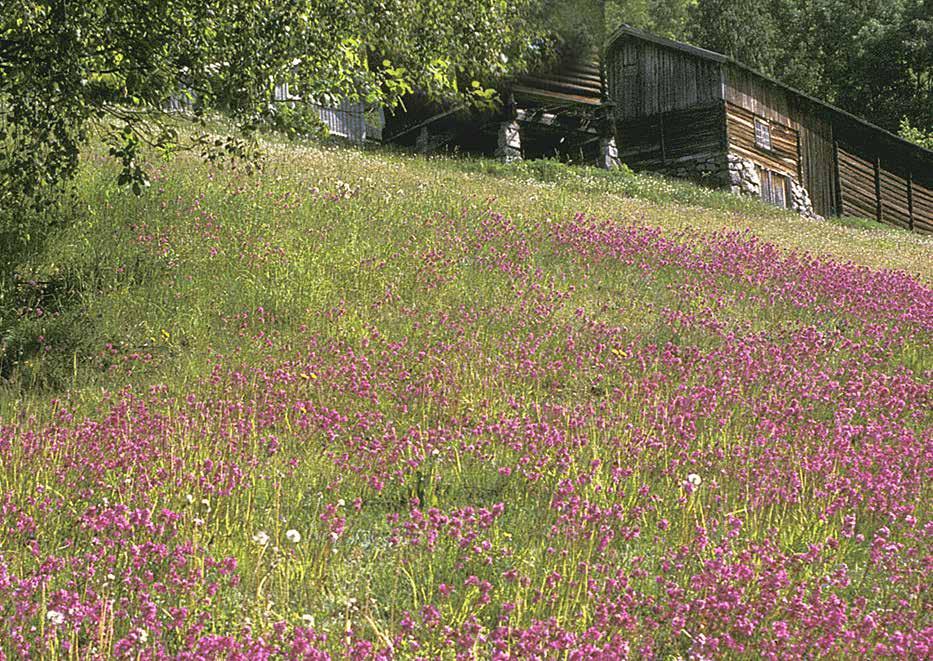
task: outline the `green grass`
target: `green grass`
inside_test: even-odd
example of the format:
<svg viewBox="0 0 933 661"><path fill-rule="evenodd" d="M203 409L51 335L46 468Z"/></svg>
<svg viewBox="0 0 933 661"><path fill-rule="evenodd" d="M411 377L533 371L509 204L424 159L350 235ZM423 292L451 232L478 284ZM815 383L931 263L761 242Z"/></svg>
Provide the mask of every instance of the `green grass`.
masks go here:
<svg viewBox="0 0 933 661"><path fill-rule="evenodd" d="M98 414L108 393L164 384L168 419L186 416L185 393L252 402L265 397L258 372L306 357L308 337L323 337L376 358L390 341L405 337L415 349L401 355L392 383L458 385L449 402L414 394L403 411L395 400L372 405L401 428L428 429L458 415L517 415L507 401L516 395L529 419L547 419L537 404L603 403L628 440L623 421L638 427L643 410L607 393L626 391L628 372L587 365L550 376L497 371L496 357L518 355L534 337L539 361L566 354L564 330L573 329L580 344L604 342L576 320L574 310L587 309L588 319L635 343L713 349L722 339L694 328L678 329L664 320L663 308L695 314L716 303L689 285L675 263L647 272L637 264L583 263L544 247L548 227L582 214L650 227L686 242L722 229L746 230L789 251L806 251L876 268L902 269L927 282L933 279L933 241L901 232L810 220L750 200L660 177L567 166L549 161L504 166L489 160L425 158L390 152L270 142L261 173L212 168L188 154L157 164L152 186L139 197L115 187L115 167L95 148L86 155L78 183L79 209L20 270L18 315L2 329L0 419L51 419L53 398L81 413ZM484 458L480 450L426 458L409 474L378 491L349 476L325 454L328 444L295 433L295 410L273 429L297 465L273 458L236 497L213 499L205 528L184 528L217 557L235 556L244 580L240 590L224 590L211 609L215 630L234 631L246 613L260 630L277 619L296 620L307 607L335 639L347 621L376 638L395 627L403 609L415 611L430 600L433 585L516 566L543 582L547 571L573 572L578 563L595 559L592 538L569 544L567 557L557 557L543 532L554 520L550 497L565 470L595 479L581 490L594 505L610 508L618 498L601 490L611 464L627 466L632 458L615 454L605 429L585 425L566 469L548 457L537 485L506 478L487 467L514 465L527 450L499 444ZM437 551L389 550L387 515L407 512L411 498L446 509L508 502L505 517L488 532L494 548L508 551L493 568L458 566L455 544L440 545ZM649 466L636 463L618 487L625 507L646 507L635 524L653 532L661 515L671 519L670 543L688 543L703 511L726 510L708 490L688 499L682 491L682 477L661 469L678 461L675 449L664 449ZM723 318L739 333L775 332L810 323L826 330L843 321L823 313L744 298L754 287L719 279ZM780 505L748 515L745 526L751 539L767 539L771 526L781 524L781 548L803 551L839 524L819 519L819 488L805 483L806 506ZM516 584L496 599L521 603L516 622L556 616L562 623L591 619L576 587L564 583L551 602L531 603ZM330 545L320 517L326 502L360 493L366 504L339 545ZM360 405L343 388L309 379L282 387L290 396L349 411ZM529 263L542 290L518 292L520 281L492 267L495 250L521 251L521 240L531 244ZM752 423L747 417L701 428L702 453L720 445L730 458ZM248 538L262 527L279 545L288 526L315 540L294 556L265 557ZM502 213L512 228L483 251L459 250L488 218L491 209ZM0 489L24 495L57 478L49 471L6 475ZM168 439L190 467L217 458L199 437ZM147 494L148 506L199 512L199 496L189 505L182 494L165 490ZM919 372L929 357L927 345L899 349L895 363ZM649 533L618 550L620 563L658 551ZM213 366L243 367L244 384L212 383ZM252 428L242 435L251 455L263 456L265 439ZM449 617L452 623L474 610L476 595L469 593ZM461 336L453 321L472 310L484 312ZM555 316L535 312L550 305L549 291L567 293ZM738 512L745 496L726 483L722 497ZM864 548L849 554L853 575L867 569ZM659 635L661 653L683 654L685 645ZM52 537L70 524L65 517L46 523ZM637 489L650 482L659 496L641 499ZM372 597L351 615L349 599ZM826 369L839 367L846 356L827 359ZM846 558L845 545L832 557Z"/></svg>
<svg viewBox="0 0 933 661"><path fill-rule="evenodd" d="M864 230L884 230L889 231L893 229L904 231L909 231L902 228L887 225L876 220L857 216L843 215L845 216L829 217L829 221L849 228Z"/></svg>
<svg viewBox="0 0 933 661"><path fill-rule="evenodd" d="M111 386L140 376L185 381L201 371L209 351L243 350L223 330L222 318L262 306L295 327L306 321L307 312L345 301L349 306L373 289L408 276L404 273L362 273L359 262L387 257L385 246L404 241L409 219L429 213L478 213L489 204L519 223L563 219L578 213L617 218L676 231L744 228L791 249L827 253L876 267L900 268L926 279L930 274L930 240L890 229L861 234L862 223L810 221L752 200L662 177L537 161L506 166L490 160L414 157L396 153L270 142L263 173L251 176L236 170L212 170L187 154L157 166L153 185L140 198L115 186L115 167L96 149L88 154L78 182L80 207L39 253L20 268L19 318L12 323L8 314L0 343L0 357L10 401L28 393ZM113 372L101 351L109 343L124 354L150 354L150 361ZM194 204L219 221L218 241L207 239L196 225ZM338 205L316 199L325 194L347 197ZM246 266L239 255L245 251L255 261Z"/></svg>
<svg viewBox="0 0 933 661"><path fill-rule="evenodd" d="M362 273L359 263L387 257L386 246L404 243L409 219L429 213L480 213L488 204L512 217L517 223L561 219L580 213L625 219L670 230L744 228L791 248L830 253L874 266L887 265L929 276L929 240L885 229L869 240L849 228L864 226L849 220L844 227L796 217L753 200L663 177L537 161L506 165L490 160L426 158L329 146L300 147L269 142L263 174L250 176L236 170L211 170L187 154L157 166L153 185L140 198L116 187L114 166L96 149L87 156L78 181L80 205L75 215L20 272L19 319L4 326L0 348L8 395L1 410L23 395L116 386L140 377L186 381L202 371L210 353L244 350L224 329L223 318L262 307L293 328L306 322L310 311L345 302L349 307L389 283L404 282L407 273ZM115 367L102 352L109 343L124 357L138 353L146 358L129 367ZM216 240L206 237L196 218L201 211L217 221ZM484 290L484 273L461 285L467 292ZM319 199L329 194L347 198L336 204ZM253 262L247 266L240 255L248 253Z"/></svg>

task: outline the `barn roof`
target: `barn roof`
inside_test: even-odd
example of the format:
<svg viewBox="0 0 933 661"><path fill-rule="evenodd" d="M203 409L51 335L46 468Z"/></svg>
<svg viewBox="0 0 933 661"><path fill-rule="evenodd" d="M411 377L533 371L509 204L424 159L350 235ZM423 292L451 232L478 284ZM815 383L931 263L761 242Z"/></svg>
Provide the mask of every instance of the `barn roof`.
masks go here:
<svg viewBox="0 0 933 661"><path fill-rule="evenodd" d="M626 24L623 24L611 34L607 41L607 50L621 37L628 36L653 43L660 46L680 51L705 60L735 67L743 70L789 92L830 113L839 116L861 128L877 134L891 141L895 141L898 147L907 149L915 157L933 166L933 151L906 140L899 136L862 118L792 87L726 55L649 33Z"/></svg>

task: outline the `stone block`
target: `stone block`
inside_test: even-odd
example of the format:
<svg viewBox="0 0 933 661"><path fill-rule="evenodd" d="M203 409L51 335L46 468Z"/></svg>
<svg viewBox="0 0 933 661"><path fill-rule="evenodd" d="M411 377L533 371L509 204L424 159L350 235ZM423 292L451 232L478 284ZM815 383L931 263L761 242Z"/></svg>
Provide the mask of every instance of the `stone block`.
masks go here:
<svg viewBox="0 0 933 661"><path fill-rule="evenodd" d="M497 148L494 155L505 164L522 160L520 128L518 122L513 120L501 123L498 132Z"/></svg>
<svg viewBox="0 0 933 661"><path fill-rule="evenodd" d="M614 138L601 138L599 142L599 152L598 167L605 169L613 169L621 166L621 161L619 157L618 149Z"/></svg>

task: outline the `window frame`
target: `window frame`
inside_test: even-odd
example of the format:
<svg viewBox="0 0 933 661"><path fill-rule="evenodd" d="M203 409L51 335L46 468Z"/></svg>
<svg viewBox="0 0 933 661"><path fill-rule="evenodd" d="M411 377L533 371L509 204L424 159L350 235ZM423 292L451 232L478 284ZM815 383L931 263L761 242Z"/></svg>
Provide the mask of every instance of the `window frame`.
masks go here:
<svg viewBox="0 0 933 661"><path fill-rule="evenodd" d="M754 141L757 148L770 152L774 151L773 144L773 139L770 122L766 119L758 117L754 117Z"/></svg>

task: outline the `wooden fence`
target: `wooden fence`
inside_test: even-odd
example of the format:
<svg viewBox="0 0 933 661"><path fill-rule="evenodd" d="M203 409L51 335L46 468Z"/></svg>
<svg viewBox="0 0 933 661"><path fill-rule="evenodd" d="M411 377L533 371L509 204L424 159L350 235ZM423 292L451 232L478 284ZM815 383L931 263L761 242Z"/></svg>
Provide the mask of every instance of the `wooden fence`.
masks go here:
<svg viewBox="0 0 933 661"><path fill-rule="evenodd" d="M880 222L923 233L933 233L933 184L930 180L933 175L929 170L917 171L902 162L884 158L876 149L873 154L863 147L837 141L834 146L837 166L837 207L843 214L872 218Z"/></svg>
<svg viewBox="0 0 933 661"><path fill-rule="evenodd" d="M311 105L315 108L320 118L331 134L348 139L354 142L362 143L367 139L382 140L382 129L385 123L382 107L367 109L365 102L342 99L334 103L318 103L311 100ZM275 85L274 96L276 102L297 102L301 98L292 94L287 83Z"/></svg>

